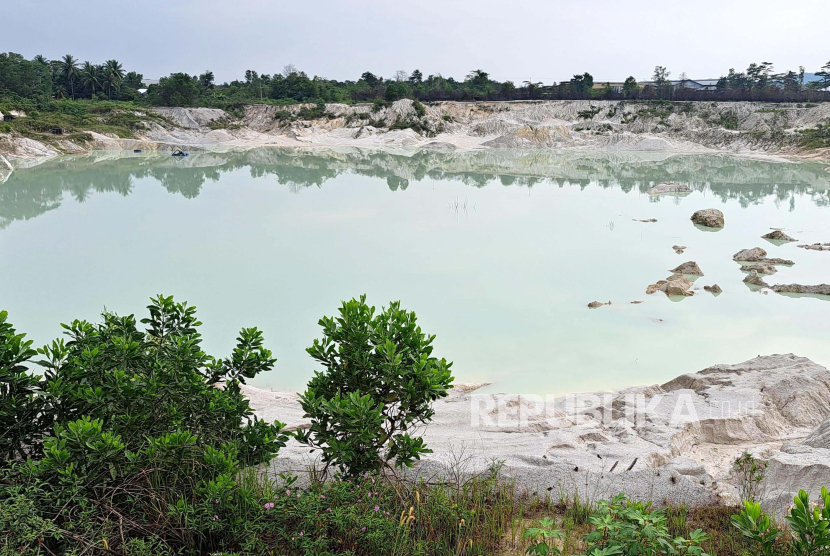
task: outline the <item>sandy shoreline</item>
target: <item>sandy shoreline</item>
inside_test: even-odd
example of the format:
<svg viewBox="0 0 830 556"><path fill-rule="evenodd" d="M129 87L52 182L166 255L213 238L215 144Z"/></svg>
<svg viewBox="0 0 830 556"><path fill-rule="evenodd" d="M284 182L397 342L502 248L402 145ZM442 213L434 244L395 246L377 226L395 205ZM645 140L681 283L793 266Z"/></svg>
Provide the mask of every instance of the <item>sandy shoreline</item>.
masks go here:
<svg viewBox="0 0 830 556"><path fill-rule="evenodd" d="M217 151L263 147L351 147L371 149L431 149L448 151L482 149L533 149L631 151L658 153L721 153L781 160L830 160L830 149L807 151L797 148L800 131L830 120L830 102L809 107L781 104L773 115L766 104L745 102L685 105L681 103L661 113L647 103L608 101L437 102L424 107L422 116L407 99L376 111L371 105L326 104L324 116L310 120L299 118L302 106L248 105L240 119L216 108L151 108L165 123L148 119L130 140L88 131L90 140L82 145L55 136L42 141L0 133L0 154L10 160L50 158L63 154L77 154L98 150L152 151L191 150ZM739 121L738 129L725 129L718 123L726 115Z"/></svg>
<svg viewBox="0 0 830 556"><path fill-rule="evenodd" d="M785 354L759 357L736 365L718 365L657 385L627 388L616 392L573 395L546 400L529 395L477 394L478 385L458 385L448 398L435 403L435 418L424 431L425 441L435 452L415 467L414 473L424 476L485 472L495 459L504 462L504 472L529 494L559 496L576 494L596 500L623 491L636 498L653 499L656 503L683 502L691 504L736 503L736 484L730 473L732 460L745 450L770 462L762 501L769 508L784 508L800 488L816 493L830 482L830 371L806 358ZM295 393L272 392L248 386L244 388L258 417L268 420L278 419L294 429L306 424ZM292 441L272 464L274 473L288 470L303 474L316 456Z"/></svg>

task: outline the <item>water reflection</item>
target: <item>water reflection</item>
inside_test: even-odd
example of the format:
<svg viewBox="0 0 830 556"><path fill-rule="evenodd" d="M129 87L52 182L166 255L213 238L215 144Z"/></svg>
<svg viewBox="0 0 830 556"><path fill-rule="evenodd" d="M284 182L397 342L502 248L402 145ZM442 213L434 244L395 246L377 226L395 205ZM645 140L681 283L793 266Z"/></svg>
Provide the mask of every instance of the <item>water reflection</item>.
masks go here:
<svg viewBox="0 0 830 556"><path fill-rule="evenodd" d="M411 183L426 180L458 181L476 188L496 185L531 188L543 184L586 188L589 184L644 193L655 183L673 181L685 183L694 190L709 193L724 201L736 199L743 208L769 197L794 211L797 196L806 194L816 206L830 206L830 176L822 163L785 163L718 155L672 155L632 153L525 151L410 152L396 153L347 149L290 149L262 148L238 152L216 153L195 153L184 159L156 155L134 156L103 153L79 157L65 157L13 172L5 183L0 185L0 230L15 221L34 218L59 207L65 193L80 203L96 193L115 193L126 196L133 192L135 179L154 178L170 193L189 198L196 198L208 182L217 182L224 173L248 168L252 177L273 176L277 183L299 193L307 187L321 187L328 181L346 173L383 178L391 191L405 191ZM651 197L652 202L671 202L672 197Z"/></svg>

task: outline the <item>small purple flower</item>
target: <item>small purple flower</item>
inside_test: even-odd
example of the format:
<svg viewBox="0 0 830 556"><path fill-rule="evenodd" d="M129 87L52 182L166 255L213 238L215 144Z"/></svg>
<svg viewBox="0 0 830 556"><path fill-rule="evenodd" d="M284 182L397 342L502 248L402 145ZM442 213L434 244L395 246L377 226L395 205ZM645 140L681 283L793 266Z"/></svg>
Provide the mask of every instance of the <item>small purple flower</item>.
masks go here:
<svg viewBox="0 0 830 556"><path fill-rule="evenodd" d="M215 504L219 504L220 500L219 502L219 499L215 499L214 502Z"/></svg>
<svg viewBox="0 0 830 556"><path fill-rule="evenodd" d="M289 496L291 495L291 490L289 489L287 490L286 491L286 495Z"/></svg>
<svg viewBox="0 0 830 556"><path fill-rule="evenodd" d="M301 532L299 536L302 537L303 537L304 533L305 532Z"/></svg>
<svg viewBox="0 0 830 556"><path fill-rule="evenodd" d="M218 515L214 515L213 520L213 521L217 521L219 520L219 516Z"/></svg>
<svg viewBox="0 0 830 556"><path fill-rule="evenodd" d="M357 503L361 503L362 501L362 499L358 499L357 502Z"/></svg>
<svg viewBox="0 0 830 556"><path fill-rule="evenodd" d="M328 507L327 512L331 513L329 512L332 512L332 510L333 509L329 508Z"/></svg>
<svg viewBox="0 0 830 556"><path fill-rule="evenodd" d="M325 499L326 498L325 495L321 495L320 497L321 499Z"/></svg>
<svg viewBox="0 0 830 556"><path fill-rule="evenodd" d="M362 527L361 532L365 532L366 531L366 527L364 527L366 526Z"/></svg>
<svg viewBox="0 0 830 556"><path fill-rule="evenodd" d="M299 498L301 497L301 493L297 493L296 497Z"/></svg>
<svg viewBox="0 0 830 556"><path fill-rule="evenodd" d="M377 512L380 510L379 506L376 505L374 508L374 511Z"/></svg>
<svg viewBox="0 0 830 556"><path fill-rule="evenodd" d="M265 510L269 510L274 508L275 506L275 504L271 502L264 504L264 506Z"/></svg>

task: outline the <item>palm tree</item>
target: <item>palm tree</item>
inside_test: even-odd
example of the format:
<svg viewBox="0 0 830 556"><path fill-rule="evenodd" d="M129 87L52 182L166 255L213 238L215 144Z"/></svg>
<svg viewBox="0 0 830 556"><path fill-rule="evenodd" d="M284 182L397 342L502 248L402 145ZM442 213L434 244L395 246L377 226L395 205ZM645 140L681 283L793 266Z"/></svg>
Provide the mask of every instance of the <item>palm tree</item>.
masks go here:
<svg viewBox="0 0 830 556"><path fill-rule="evenodd" d="M124 72L122 64L116 60L107 60L103 66L104 80L108 88L108 96L111 98L112 87L118 88L123 80Z"/></svg>
<svg viewBox="0 0 830 556"><path fill-rule="evenodd" d="M43 55L39 54L34 57L33 60L35 62L42 65L47 66L49 65L49 61Z"/></svg>
<svg viewBox="0 0 830 556"><path fill-rule="evenodd" d="M69 84L73 100L74 100L74 80L78 73L78 61L72 55L68 54L61 59L61 67L64 79Z"/></svg>
<svg viewBox="0 0 830 556"><path fill-rule="evenodd" d="M91 90L92 96L95 96L96 88L101 85L100 78L101 71L99 66L94 65L87 61L83 65L80 71L80 81L83 86Z"/></svg>

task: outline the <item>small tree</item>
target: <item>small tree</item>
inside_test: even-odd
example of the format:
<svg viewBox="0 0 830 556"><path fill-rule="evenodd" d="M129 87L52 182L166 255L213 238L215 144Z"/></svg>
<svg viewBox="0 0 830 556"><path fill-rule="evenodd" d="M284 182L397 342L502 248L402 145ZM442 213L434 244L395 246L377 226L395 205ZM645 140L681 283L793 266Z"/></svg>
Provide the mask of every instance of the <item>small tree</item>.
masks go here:
<svg viewBox="0 0 830 556"><path fill-rule="evenodd" d="M654 72L652 77L654 82L657 87L661 87L666 84L671 73L667 68L657 65L659 66L655 66Z"/></svg>
<svg viewBox="0 0 830 556"><path fill-rule="evenodd" d="M627 97L630 97L633 93L633 92L637 90L638 86L636 79L632 76L629 76L625 81L623 85L623 89Z"/></svg>
<svg viewBox="0 0 830 556"><path fill-rule="evenodd" d="M311 428L296 434L298 441L321 450L324 464L340 466L349 475L395 466L410 466L425 453L431 453L421 437L415 438L411 435L417 427L428 422L433 416L432 402L446 396L452 382L451 363L432 356L434 336L426 336L417 325L416 314L402 309L399 302L392 302L377 315L364 296L342 303L338 317L324 317L318 322L323 329L323 339L314 341L307 352L323 366L323 371L315 373L300 401L306 417L311 418Z"/></svg>

